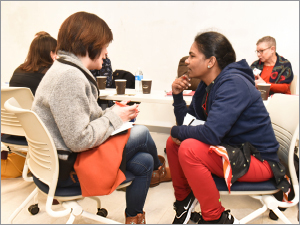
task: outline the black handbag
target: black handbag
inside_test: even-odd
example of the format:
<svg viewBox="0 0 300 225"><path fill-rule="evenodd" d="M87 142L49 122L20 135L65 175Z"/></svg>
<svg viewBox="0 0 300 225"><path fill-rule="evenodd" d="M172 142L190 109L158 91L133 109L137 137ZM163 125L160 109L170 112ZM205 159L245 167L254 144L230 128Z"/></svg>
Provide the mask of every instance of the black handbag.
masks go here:
<svg viewBox="0 0 300 225"><path fill-rule="evenodd" d="M74 164L76 160L77 156L77 153L73 152L69 152L61 150L57 150L58 154L63 155L67 155L69 159L65 160L59 158L59 173L58 180L62 181L67 179L70 177L70 173L74 171Z"/></svg>

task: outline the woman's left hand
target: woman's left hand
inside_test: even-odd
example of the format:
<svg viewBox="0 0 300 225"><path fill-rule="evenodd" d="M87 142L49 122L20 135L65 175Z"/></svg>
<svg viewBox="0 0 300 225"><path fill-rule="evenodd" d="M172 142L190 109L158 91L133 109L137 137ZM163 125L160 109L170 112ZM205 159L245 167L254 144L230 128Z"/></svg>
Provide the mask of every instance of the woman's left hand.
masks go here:
<svg viewBox="0 0 300 225"><path fill-rule="evenodd" d="M172 137L171 132L172 128L170 131L170 135L172 139L175 144L180 145L181 143L181 141L179 139Z"/></svg>
<svg viewBox="0 0 300 225"><path fill-rule="evenodd" d="M140 105L135 104L131 106L126 105L128 103L125 101L122 102L116 102L116 103L111 109L124 121L122 122L126 122L136 118L139 112L138 106ZM124 104L125 102L126 104Z"/></svg>
<svg viewBox="0 0 300 225"><path fill-rule="evenodd" d="M179 139L175 138L174 138L171 136L172 139L175 144L180 145L181 143L181 141Z"/></svg>

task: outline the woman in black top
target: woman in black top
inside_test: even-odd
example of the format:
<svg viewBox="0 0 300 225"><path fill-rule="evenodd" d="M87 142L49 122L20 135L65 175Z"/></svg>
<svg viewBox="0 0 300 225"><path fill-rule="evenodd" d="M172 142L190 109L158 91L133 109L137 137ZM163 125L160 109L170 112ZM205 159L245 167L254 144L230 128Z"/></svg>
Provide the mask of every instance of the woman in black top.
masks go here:
<svg viewBox="0 0 300 225"><path fill-rule="evenodd" d="M26 59L24 63L19 66L14 72L9 84L10 87L26 87L30 88L34 96L39 84L47 70L49 69L53 62L56 58L56 50L57 42L54 38L49 35L39 35L34 38L32 42Z"/></svg>

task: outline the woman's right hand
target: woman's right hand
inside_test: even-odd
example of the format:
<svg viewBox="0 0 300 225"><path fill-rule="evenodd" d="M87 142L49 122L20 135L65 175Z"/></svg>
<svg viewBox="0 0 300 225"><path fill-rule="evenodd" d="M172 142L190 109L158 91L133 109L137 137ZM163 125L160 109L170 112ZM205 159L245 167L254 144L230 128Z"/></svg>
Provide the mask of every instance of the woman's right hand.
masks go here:
<svg viewBox="0 0 300 225"><path fill-rule="evenodd" d="M262 83L267 83L258 75L257 74L257 79L255 81L255 87L257 87L257 84Z"/></svg>
<svg viewBox="0 0 300 225"><path fill-rule="evenodd" d="M182 92L184 92L182 91L188 89L189 86L191 86L190 81L191 80L186 74L176 79L175 80L172 84L172 93L174 94L178 94Z"/></svg>
<svg viewBox="0 0 300 225"><path fill-rule="evenodd" d="M125 106L120 106L116 104L111 108L114 113L115 113L121 118L123 122L127 122L137 117L138 113L139 113L138 104L135 104L131 106L123 105Z"/></svg>

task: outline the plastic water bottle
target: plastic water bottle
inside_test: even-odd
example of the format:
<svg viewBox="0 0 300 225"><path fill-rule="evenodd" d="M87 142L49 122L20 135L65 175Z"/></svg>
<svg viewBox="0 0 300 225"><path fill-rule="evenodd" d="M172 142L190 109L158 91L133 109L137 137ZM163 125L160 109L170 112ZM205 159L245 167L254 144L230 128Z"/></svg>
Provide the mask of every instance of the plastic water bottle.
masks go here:
<svg viewBox="0 0 300 225"><path fill-rule="evenodd" d="M135 74L135 89L136 93L141 93L142 91L142 84L141 80L143 79L143 74L140 68L138 68Z"/></svg>

